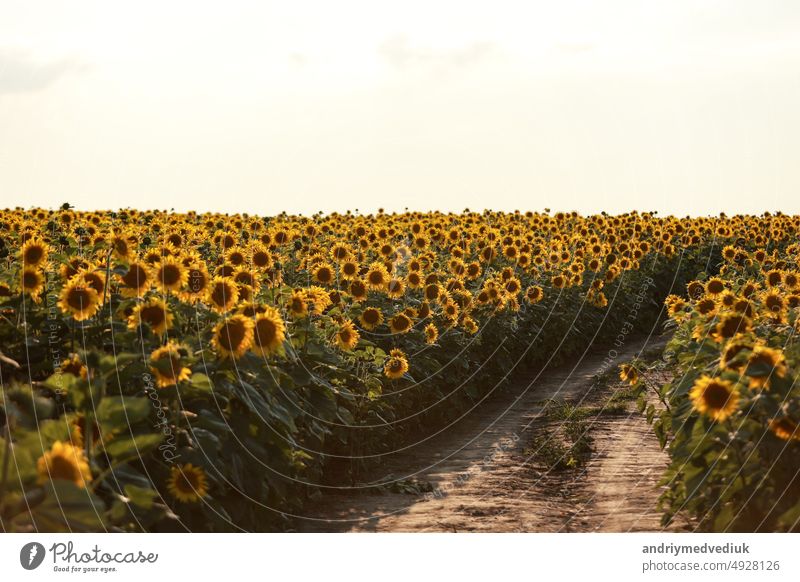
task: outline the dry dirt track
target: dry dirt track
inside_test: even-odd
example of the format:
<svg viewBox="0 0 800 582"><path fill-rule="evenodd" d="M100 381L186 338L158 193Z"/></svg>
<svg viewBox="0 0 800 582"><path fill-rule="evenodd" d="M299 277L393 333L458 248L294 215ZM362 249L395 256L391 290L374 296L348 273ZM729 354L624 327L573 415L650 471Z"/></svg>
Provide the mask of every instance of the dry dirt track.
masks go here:
<svg viewBox="0 0 800 582"><path fill-rule="evenodd" d="M397 479L417 479L433 487L430 492L392 493L383 488L367 488L326 495L305 510L307 518L297 522L298 531L481 532L661 531L660 517L654 506L659 493L657 483L667 461L644 418L629 404L630 413L598 416L589 420L594 445L590 459L583 467L564 471L546 471L529 460L526 446L543 420L543 403L551 398L564 399L581 405L603 403L619 384L596 382L596 375L607 366L608 351L591 354L572 365L544 371L532 380L518 381L506 394L480 406L470 415L435 438L394 456L372 475L373 483ZM641 338L618 350L615 365L630 359L640 352L663 346L663 340Z"/></svg>

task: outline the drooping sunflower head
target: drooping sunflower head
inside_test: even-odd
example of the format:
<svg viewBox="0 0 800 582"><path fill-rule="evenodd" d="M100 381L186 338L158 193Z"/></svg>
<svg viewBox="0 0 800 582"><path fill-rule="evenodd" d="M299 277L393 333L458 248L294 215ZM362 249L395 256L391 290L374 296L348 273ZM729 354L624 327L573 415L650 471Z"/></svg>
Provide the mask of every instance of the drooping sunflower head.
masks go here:
<svg viewBox="0 0 800 582"><path fill-rule="evenodd" d="M280 350L285 340L285 333L286 329L285 324L278 311L271 306L265 306L262 313L256 315L254 323L254 334L252 347L252 351L264 357L274 354Z"/></svg>
<svg viewBox="0 0 800 582"><path fill-rule="evenodd" d="M200 467L188 463L182 465L170 467L170 476L167 482L168 490L174 498L183 503L194 503L198 502L207 495L209 489L206 475L204 470Z"/></svg>
<svg viewBox="0 0 800 582"><path fill-rule="evenodd" d="M55 441L49 451L44 452L37 462L38 483L42 484L48 481L64 480L72 483L81 488L85 488L92 480L91 470L82 448L77 447L70 443Z"/></svg>
<svg viewBox="0 0 800 582"><path fill-rule="evenodd" d="M240 314L236 314L218 323L213 330L212 341L212 345L220 354L224 358L239 358L251 347L254 335L254 325L253 321Z"/></svg>
<svg viewBox="0 0 800 582"><path fill-rule="evenodd" d="M739 402L739 394L735 386L731 381L720 378L716 378L705 375L696 380L690 392L690 398L696 411L717 421L723 421L737 411Z"/></svg>

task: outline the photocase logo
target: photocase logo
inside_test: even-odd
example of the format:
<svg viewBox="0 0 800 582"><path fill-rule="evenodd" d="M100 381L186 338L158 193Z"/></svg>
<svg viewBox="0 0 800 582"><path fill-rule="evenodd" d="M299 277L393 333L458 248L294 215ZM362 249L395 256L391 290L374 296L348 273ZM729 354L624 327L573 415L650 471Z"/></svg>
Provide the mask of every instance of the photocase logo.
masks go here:
<svg viewBox="0 0 800 582"><path fill-rule="evenodd" d="M46 552L44 546L37 542L30 542L23 546L20 552L20 562L23 568L27 570L33 570L40 566L44 559Z"/></svg>

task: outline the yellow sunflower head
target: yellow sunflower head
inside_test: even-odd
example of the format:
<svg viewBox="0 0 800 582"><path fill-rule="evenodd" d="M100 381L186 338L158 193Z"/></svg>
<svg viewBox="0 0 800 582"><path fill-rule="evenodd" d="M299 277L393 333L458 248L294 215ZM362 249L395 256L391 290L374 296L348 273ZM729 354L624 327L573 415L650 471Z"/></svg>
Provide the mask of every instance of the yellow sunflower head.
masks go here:
<svg viewBox="0 0 800 582"><path fill-rule="evenodd" d="M191 369L187 366L186 358L187 354L186 349L180 346L174 342L170 341L167 345L161 347L152 352L151 357L151 370L156 377L157 385L162 388L176 385L182 381L188 380L191 376Z"/></svg>
<svg viewBox="0 0 800 582"><path fill-rule="evenodd" d="M253 321L240 314L236 314L218 323L213 330L212 341L213 347L220 353L223 358L240 358L252 345L254 332L253 331L254 325Z"/></svg>
<svg viewBox="0 0 800 582"><path fill-rule="evenodd" d="M42 484L50 480L62 480L71 482L80 488L85 488L92 480L91 470L82 448L77 447L70 443L56 441L49 451L44 452L37 462L38 482Z"/></svg>
<svg viewBox="0 0 800 582"><path fill-rule="evenodd" d="M206 475L204 470L200 467L188 463L182 465L170 467L170 476L167 482L168 490L173 497L179 501L185 503L194 503L198 502L207 495L209 489Z"/></svg>
<svg viewBox="0 0 800 582"><path fill-rule="evenodd" d="M739 394L734 384L728 380L702 375L694 384L689 394L694 408L698 412L717 421L723 421L738 410Z"/></svg>

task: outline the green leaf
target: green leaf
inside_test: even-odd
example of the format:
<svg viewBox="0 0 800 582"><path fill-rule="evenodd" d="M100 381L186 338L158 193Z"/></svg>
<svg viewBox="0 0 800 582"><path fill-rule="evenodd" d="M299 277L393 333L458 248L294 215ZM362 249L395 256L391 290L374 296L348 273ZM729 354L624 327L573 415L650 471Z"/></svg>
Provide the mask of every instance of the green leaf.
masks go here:
<svg viewBox="0 0 800 582"><path fill-rule="evenodd" d="M162 434L158 433L154 434L142 434L134 437L122 438L116 438L106 445L105 449L108 454L114 459L115 463L120 463L133 458L138 458L160 443L162 439Z"/></svg>
<svg viewBox="0 0 800 582"><path fill-rule="evenodd" d="M150 411L151 405L149 399L140 397L111 396L103 399L96 408L96 419L101 428L107 431L114 432L118 432L129 427L147 417Z"/></svg>
<svg viewBox="0 0 800 582"><path fill-rule="evenodd" d="M129 484L124 487L125 494L128 498L130 503L132 503L146 510L151 508L153 504L153 498L158 495L156 492L148 488L137 487L136 485Z"/></svg>
<svg viewBox="0 0 800 582"><path fill-rule="evenodd" d="M56 480L46 483L44 487L45 497L41 503L33 507L28 517L32 525L39 531L66 531L89 532L104 531L103 516L105 508L101 500L89 489L79 487L70 481Z"/></svg>

